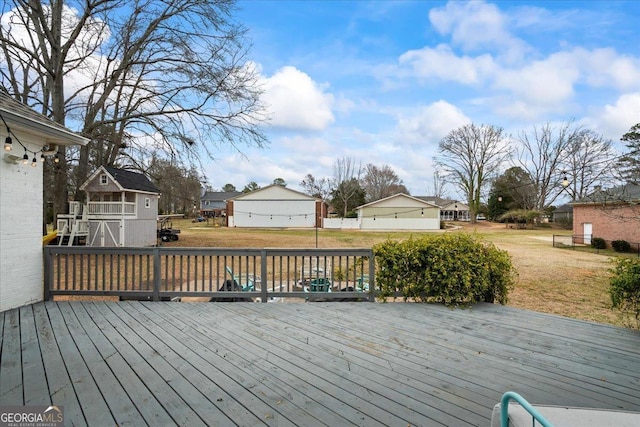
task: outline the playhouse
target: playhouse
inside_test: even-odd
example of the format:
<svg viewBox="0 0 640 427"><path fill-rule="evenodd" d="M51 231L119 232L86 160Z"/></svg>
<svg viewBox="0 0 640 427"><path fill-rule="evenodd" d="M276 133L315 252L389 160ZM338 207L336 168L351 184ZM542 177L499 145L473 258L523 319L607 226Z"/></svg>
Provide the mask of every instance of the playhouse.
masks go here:
<svg viewBox="0 0 640 427"><path fill-rule="evenodd" d="M79 188L87 193L87 202L83 205L78 201L70 202L69 214L58 215L57 221L58 245L85 244L89 246L108 247L135 247L152 246L157 244L157 227L159 190L144 174L102 165Z"/></svg>

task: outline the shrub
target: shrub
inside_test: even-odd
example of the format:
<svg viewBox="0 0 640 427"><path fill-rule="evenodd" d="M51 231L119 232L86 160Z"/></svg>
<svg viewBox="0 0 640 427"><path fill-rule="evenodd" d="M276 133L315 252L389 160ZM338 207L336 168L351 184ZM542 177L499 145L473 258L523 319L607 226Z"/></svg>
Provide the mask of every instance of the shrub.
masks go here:
<svg viewBox="0 0 640 427"><path fill-rule="evenodd" d="M381 289L381 297L385 298L392 297L397 290L405 300L410 298L420 301L442 302L448 305L466 304L480 301L506 303L509 290L515 282L516 274L508 253L497 248L492 244L482 242L468 235L457 234L406 240L401 242L387 241L374 246L377 267L376 280Z"/></svg>
<svg viewBox="0 0 640 427"><path fill-rule="evenodd" d="M631 248L631 247L630 243L624 240L613 240L611 244L613 248L616 252L629 252Z"/></svg>
<svg viewBox="0 0 640 427"><path fill-rule="evenodd" d="M606 249L606 243L604 239L603 238L595 237L591 239L591 247L597 249Z"/></svg>
<svg viewBox="0 0 640 427"><path fill-rule="evenodd" d="M624 315L631 315L635 318L636 326L640 326L640 259L619 258L614 261L616 265L611 271L613 275L610 280L609 292L611 297L613 308L619 309Z"/></svg>

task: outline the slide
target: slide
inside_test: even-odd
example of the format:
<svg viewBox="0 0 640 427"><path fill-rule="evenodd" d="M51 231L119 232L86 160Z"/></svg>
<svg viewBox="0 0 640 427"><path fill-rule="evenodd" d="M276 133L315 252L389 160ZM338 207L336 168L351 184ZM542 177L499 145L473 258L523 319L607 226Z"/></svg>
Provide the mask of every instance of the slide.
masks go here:
<svg viewBox="0 0 640 427"><path fill-rule="evenodd" d="M53 230L53 231L44 236L43 235L42 241L43 239L43 246L48 244L57 237L57 230Z"/></svg>

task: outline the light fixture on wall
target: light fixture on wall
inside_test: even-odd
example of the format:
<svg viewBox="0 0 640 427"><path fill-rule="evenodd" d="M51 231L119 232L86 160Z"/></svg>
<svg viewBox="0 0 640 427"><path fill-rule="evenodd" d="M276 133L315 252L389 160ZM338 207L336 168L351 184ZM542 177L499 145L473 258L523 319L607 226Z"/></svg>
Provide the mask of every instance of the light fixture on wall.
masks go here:
<svg viewBox="0 0 640 427"><path fill-rule="evenodd" d="M29 154L33 154L33 159L30 166L37 167L37 154L40 153L40 159L43 163L47 157L53 157L53 161L57 164L60 160L58 150L58 144L45 145L38 151L29 150L10 129L2 114L0 114L0 119L4 125L7 131L7 135L4 141L4 151L9 152L13 150L13 139L26 151L22 157L22 164L27 165L29 162ZM4 157L5 162L14 164L18 164L20 157L6 153Z"/></svg>

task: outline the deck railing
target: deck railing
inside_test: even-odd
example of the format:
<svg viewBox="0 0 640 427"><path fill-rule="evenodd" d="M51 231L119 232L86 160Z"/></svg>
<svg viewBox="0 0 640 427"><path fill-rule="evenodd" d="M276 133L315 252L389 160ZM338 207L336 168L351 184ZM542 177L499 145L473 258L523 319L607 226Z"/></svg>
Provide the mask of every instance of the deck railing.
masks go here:
<svg viewBox="0 0 640 427"><path fill-rule="evenodd" d="M87 213L90 215L135 215L135 209L136 205L132 202L88 202L87 207Z"/></svg>
<svg viewBox="0 0 640 427"><path fill-rule="evenodd" d="M182 297L206 297L217 301L240 300L258 300L266 302L275 298L297 298L331 300L375 300L374 259L372 249L299 249L177 248L157 247L139 248L54 247L44 247L44 284L46 301L58 295L75 295L114 296L124 299L146 299L156 301ZM330 283L328 292L315 292L317 283Z"/></svg>

